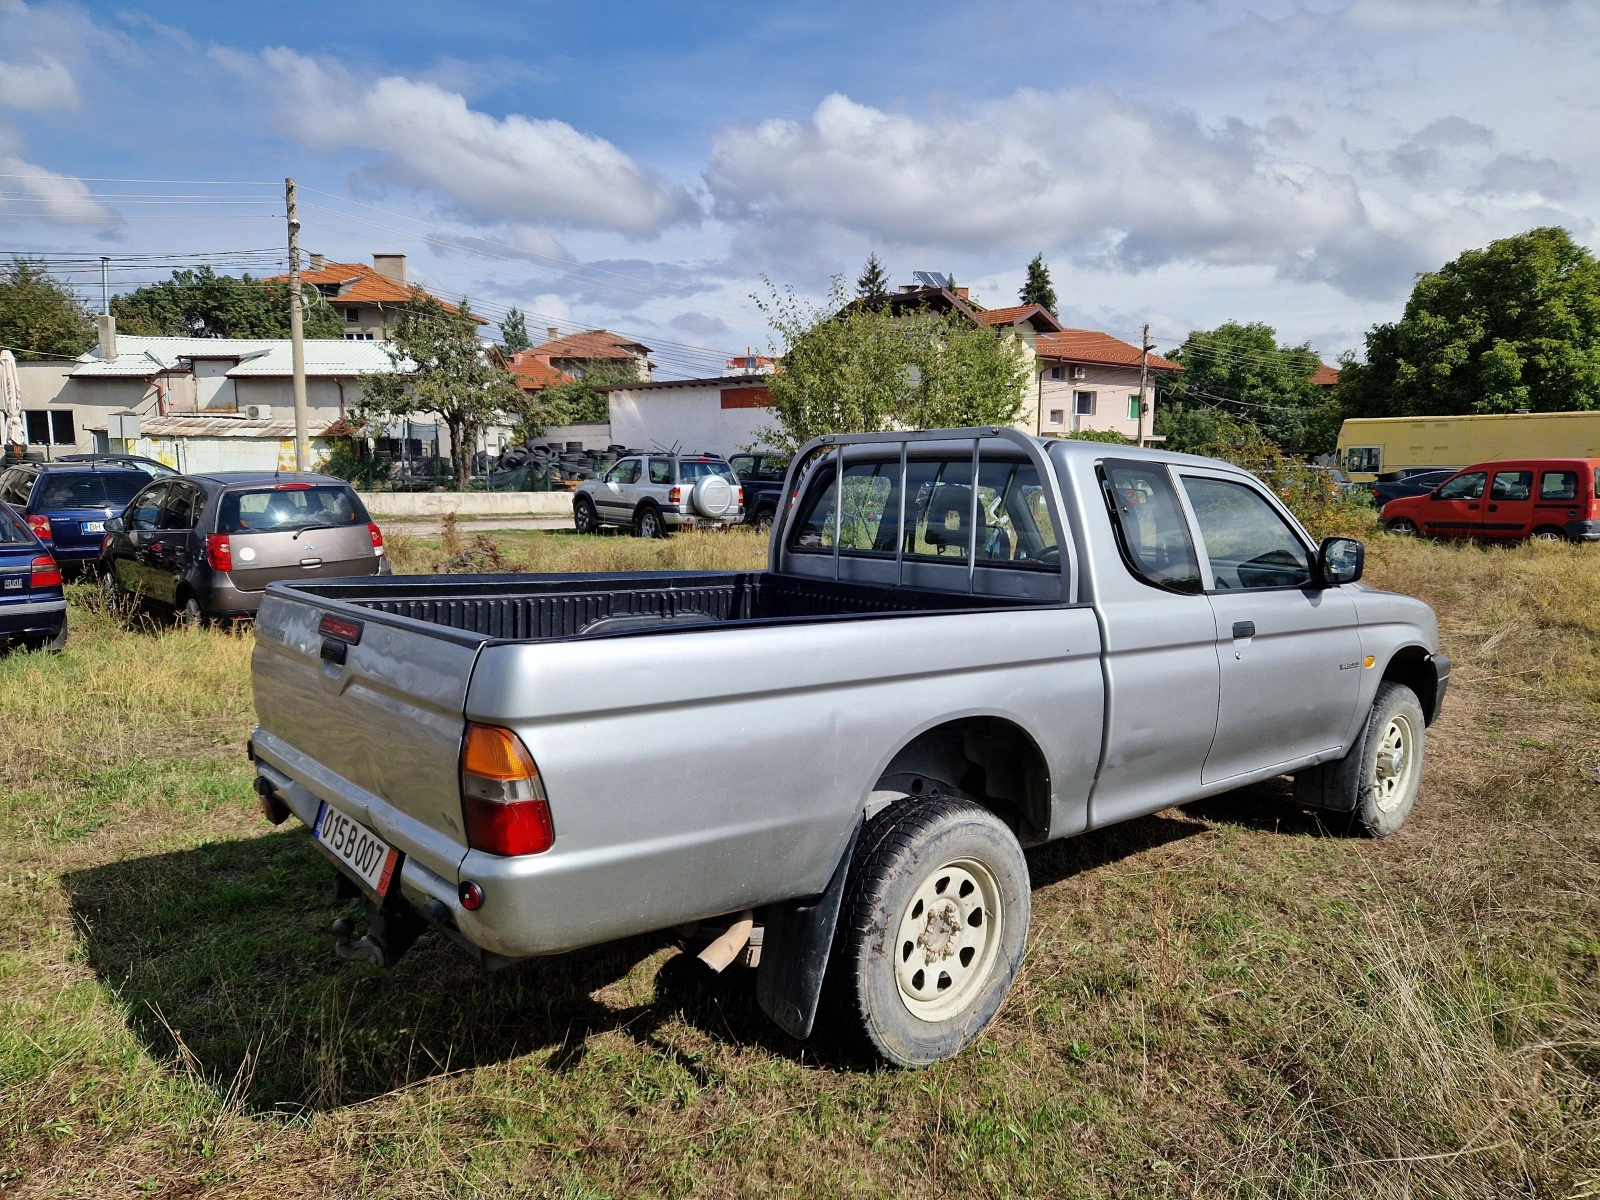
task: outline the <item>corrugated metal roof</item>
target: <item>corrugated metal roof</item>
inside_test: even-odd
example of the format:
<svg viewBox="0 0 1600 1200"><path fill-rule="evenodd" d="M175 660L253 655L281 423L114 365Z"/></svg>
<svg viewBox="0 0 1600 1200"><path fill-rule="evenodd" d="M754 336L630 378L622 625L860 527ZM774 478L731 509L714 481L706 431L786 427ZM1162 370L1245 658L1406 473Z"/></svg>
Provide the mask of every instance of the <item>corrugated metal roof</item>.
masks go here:
<svg viewBox="0 0 1600 1200"><path fill-rule="evenodd" d="M144 438L171 438L175 437L293 439L295 435L294 419L253 420L245 417L222 414L179 414L164 416L140 416L139 435ZM308 423L309 436L320 437L339 420L313 420ZM97 426L88 426L91 430L105 428L103 423Z"/></svg>
<svg viewBox="0 0 1600 1200"><path fill-rule="evenodd" d="M79 378L135 378L182 370L181 360L197 358L237 358L239 363L227 372L228 377L288 376L292 374L291 345L290 339L238 339L153 337L117 335L118 356L112 361L101 361L97 349L81 356L71 374ZM362 373L391 371L393 367L387 352L390 342L324 339L307 339L304 344L308 377L353 377Z"/></svg>

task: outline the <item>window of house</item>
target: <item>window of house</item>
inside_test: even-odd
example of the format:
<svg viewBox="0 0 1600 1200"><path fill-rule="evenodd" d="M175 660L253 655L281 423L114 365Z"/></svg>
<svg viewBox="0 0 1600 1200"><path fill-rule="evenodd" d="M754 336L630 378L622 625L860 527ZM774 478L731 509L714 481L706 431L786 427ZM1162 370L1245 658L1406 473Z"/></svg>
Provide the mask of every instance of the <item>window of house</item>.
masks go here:
<svg viewBox="0 0 1600 1200"><path fill-rule="evenodd" d="M344 311L345 321L348 323L357 323L360 319L360 310L356 307L346 307Z"/></svg>
<svg viewBox="0 0 1600 1200"><path fill-rule="evenodd" d="M1544 472L1540 481L1539 497L1540 501L1576 501L1579 488L1579 477L1576 471Z"/></svg>
<svg viewBox="0 0 1600 1200"><path fill-rule="evenodd" d="M1058 409L1053 409L1049 411L1049 423L1056 425L1060 425L1064 424L1065 418L1065 414L1064 410Z"/></svg>
<svg viewBox="0 0 1600 1200"><path fill-rule="evenodd" d="M1053 380L1059 380L1063 379L1063 369L1058 366L1050 368L1050 378Z"/></svg>
<svg viewBox="0 0 1600 1200"><path fill-rule="evenodd" d="M1130 394L1128 398L1128 420L1139 421L1142 417L1141 406L1141 398L1139 394Z"/></svg>
<svg viewBox="0 0 1600 1200"><path fill-rule="evenodd" d="M1096 411L1096 392L1078 391L1074 393L1074 411L1079 415L1094 415Z"/></svg>
<svg viewBox="0 0 1600 1200"><path fill-rule="evenodd" d="M50 420L52 440L56 445L74 445L76 441L76 434L73 417L71 410L51 410L50 415Z"/></svg>
<svg viewBox="0 0 1600 1200"><path fill-rule="evenodd" d="M50 413L44 410L29 410L24 413L26 427L27 439L30 444L50 444Z"/></svg>

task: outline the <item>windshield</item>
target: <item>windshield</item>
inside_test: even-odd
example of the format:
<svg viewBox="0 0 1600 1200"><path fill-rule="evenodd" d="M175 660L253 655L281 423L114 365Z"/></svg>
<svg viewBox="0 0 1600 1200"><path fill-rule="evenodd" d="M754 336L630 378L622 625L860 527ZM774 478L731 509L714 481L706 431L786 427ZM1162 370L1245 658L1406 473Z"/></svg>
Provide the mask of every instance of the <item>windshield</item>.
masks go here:
<svg viewBox="0 0 1600 1200"><path fill-rule="evenodd" d="M713 475L719 476L731 483L737 482L732 469L727 463L707 460L681 460L679 464L679 482L691 484Z"/></svg>
<svg viewBox="0 0 1600 1200"><path fill-rule="evenodd" d="M15 515L7 505L0 503L0 546L33 545L33 537L24 524Z"/></svg>
<svg viewBox="0 0 1600 1200"><path fill-rule="evenodd" d="M140 472L127 471L76 474L54 473L45 475L36 494L34 507L41 511L77 508L123 508L149 481L149 477Z"/></svg>
<svg viewBox="0 0 1600 1200"><path fill-rule="evenodd" d="M286 485L261 490L233 492L224 495L219 506L217 532L231 534L267 532L367 524L370 518L353 490L344 486L300 486Z"/></svg>

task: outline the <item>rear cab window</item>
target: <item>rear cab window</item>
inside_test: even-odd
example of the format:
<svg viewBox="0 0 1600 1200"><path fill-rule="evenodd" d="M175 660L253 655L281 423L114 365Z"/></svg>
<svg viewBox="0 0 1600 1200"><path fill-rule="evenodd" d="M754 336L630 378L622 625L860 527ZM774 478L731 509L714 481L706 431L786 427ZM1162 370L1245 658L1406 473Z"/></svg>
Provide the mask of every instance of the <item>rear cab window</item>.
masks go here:
<svg viewBox="0 0 1600 1200"><path fill-rule="evenodd" d="M694 484L707 477L719 476L731 484L737 484L738 480L733 469L727 463L715 460L682 460L679 464L679 482L686 484Z"/></svg>
<svg viewBox="0 0 1600 1200"><path fill-rule="evenodd" d="M217 533L248 534L369 524L369 516L352 488L335 485L280 485L275 487L228 492L223 495L218 506Z"/></svg>
<svg viewBox="0 0 1600 1200"><path fill-rule="evenodd" d="M114 508L120 510L148 483L148 477L139 472L71 473L49 473L44 476L36 492L34 507L42 511L78 508Z"/></svg>
<svg viewBox="0 0 1600 1200"><path fill-rule="evenodd" d="M1186 594L1199 593L1204 589L1195 549L1170 474L1163 464L1110 458L1101 464L1099 475L1124 565L1142 582L1161 589Z"/></svg>

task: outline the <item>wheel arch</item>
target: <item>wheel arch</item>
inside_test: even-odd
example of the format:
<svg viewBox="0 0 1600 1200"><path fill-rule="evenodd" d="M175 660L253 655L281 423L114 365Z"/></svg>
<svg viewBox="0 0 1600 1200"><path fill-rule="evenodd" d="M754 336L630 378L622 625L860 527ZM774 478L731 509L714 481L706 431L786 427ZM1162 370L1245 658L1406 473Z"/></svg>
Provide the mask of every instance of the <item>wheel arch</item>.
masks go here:
<svg viewBox="0 0 1600 1200"><path fill-rule="evenodd" d="M1393 653L1385 665L1380 681L1392 681L1410 688L1417 696L1430 724L1436 709L1437 676L1430 662L1430 652L1423 646L1413 644L1400 647Z"/></svg>
<svg viewBox="0 0 1600 1200"><path fill-rule="evenodd" d="M1053 795L1049 765L1036 735L1011 715L991 712L976 712L938 721L905 738L899 748L882 763L864 800L869 810L880 798L873 793L893 791L908 795L953 794L973 799L1003 818L1026 844L1044 840L1050 830Z"/></svg>

